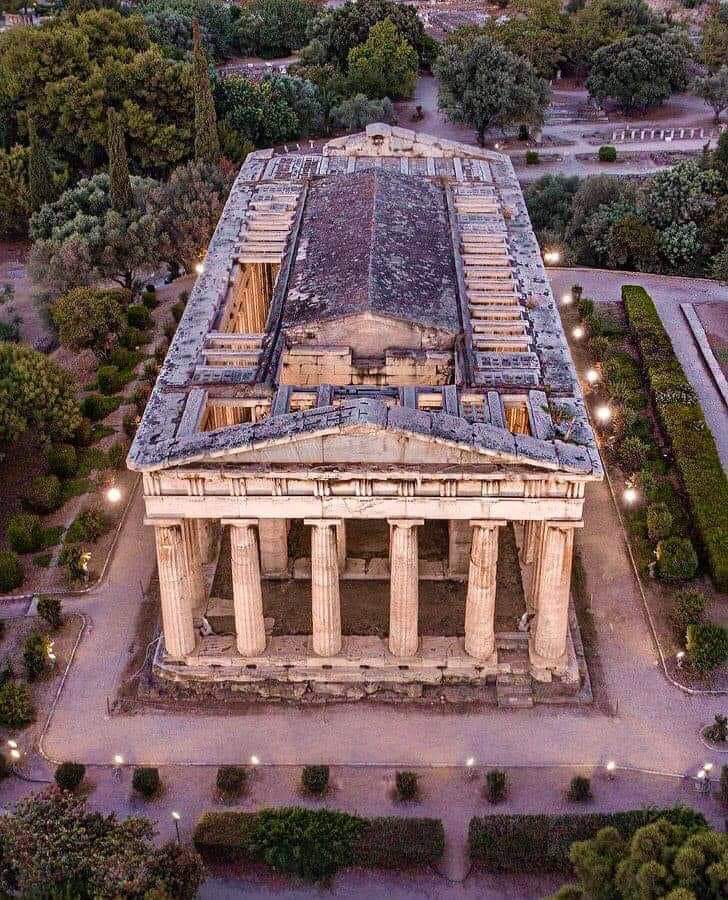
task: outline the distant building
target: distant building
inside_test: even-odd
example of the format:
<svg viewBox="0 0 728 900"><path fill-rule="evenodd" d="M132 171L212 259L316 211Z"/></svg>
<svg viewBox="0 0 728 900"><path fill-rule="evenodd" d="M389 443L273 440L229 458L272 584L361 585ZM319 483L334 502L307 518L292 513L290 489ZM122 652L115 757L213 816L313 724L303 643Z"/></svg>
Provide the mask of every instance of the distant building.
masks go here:
<svg viewBox="0 0 728 900"><path fill-rule="evenodd" d="M318 151L283 154L260 150L247 157L227 203L129 454L129 467L142 472L147 519L156 536L164 638L155 660L156 673L172 680L203 679L270 694L270 684L289 685L291 698L313 690L354 697L394 689L416 695L423 685L484 685L510 670L506 650L522 639L525 668L538 680L578 685L578 668L569 628L569 589L574 532L582 523L585 485L602 477L602 468L558 314L510 159L504 155L384 125L372 125L364 133L331 141ZM423 583L446 580L465 594L463 621L453 635L419 635L418 598ZM515 538L526 609L517 610L506 638L496 630L498 535L505 530ZM271 633L265 610L267 591L275 579L289 579L311 605L311 635ZM355 603L357 583L379 581L388 637L347 633L342 627L342 593ZM209 575L222 538L229 557L231 597L209 597ZM377 528L386 545L382 552L358 552ZM516 624L522 612L534 613L528 635L518 635ZM290 558L293 532L306 536L299 558ZM420 559L419 544L425 539L443 552ZM233 626L217 631L208 624L226 616Z"/></svg>

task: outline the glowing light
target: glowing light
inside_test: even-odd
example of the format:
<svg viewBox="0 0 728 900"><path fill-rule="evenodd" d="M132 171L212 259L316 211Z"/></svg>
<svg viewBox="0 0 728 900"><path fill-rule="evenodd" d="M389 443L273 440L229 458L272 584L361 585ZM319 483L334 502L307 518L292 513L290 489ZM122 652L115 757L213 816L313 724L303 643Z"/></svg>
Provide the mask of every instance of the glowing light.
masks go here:
<svg viewBox="0 0 728 900"><path fill-rule="evenodd" d="M585 376L586 381L591 385L596 384L600 379L599 373L596 369L592 368L586 371Z"/></svg>
<svg viewBox="0 0 728 900"><path fill-rule="evenodd" d="M113 486L107 490L106 495L107 500L111 503L114 504L118 503L122 498L122 493L119 487Z"/></svg>
<svg viewBox="0 0 728 900"><path fill-rule="evenodd" d="M181 817L180 813L176 811L172 811L171 816L173 820L178 821L182 818Z"/></svg>
<svg viewBox="0 0 728 900"><path fill-rule="evenodd" d="M633 505L638 499L639 495L637 490L633 486L629 486L624 489L623 495L623 499L627 505Z"/></svg>
<svg viewBox="0 0 728 900"><path fill-rule="evenodd" d="M711 772L714 768L714 764L711 762L706 762L703 766L703 770L707 773Z"/></svg>
<svg viewBox="0 0 728 900"><path fill-rule="evenodd" d="M16 761L20 760L21 756L20 750L16 749L11 749L10 754L12 761Z"/></svg>
<svg viewBox="0 0 728 900"><path fill-rule="evenodd" d="M704 780L707 776L707 772L703 769L701 769L697 774L697 778L701 780Z"/></svg>
<svg viewBox="0 0 728 900"><path fill-rule="evenodd" d="M122 755L116 754L113 759L114 765L118 767L123 765L124 763L124 759Z"/></svg>
<svg viewBox="0 0 728 900"><path fill-rule="evenodd" d="M260 761L258 756L253 754L250 758L250 764L254 766L255 766L259 765Z"/></svg>
<svg viewBox="0 0 728 900"><path fill-rule="evenodd" d="M17 749L18 747L17 741L11 739L7 741L7 743L8 747L12 749Z"/></svg>
<svg viewBox="0 0 728 900"><path fill-rule="evenodd" d="M195 272L199 275L201 275L204 271L204 265L201 261L195 265Z"/></svg>
<svg viewBox="0 0 728 900"><path fill-rule="evenodd" d="M601 405L595 410L595 414L598 421L602 424L607 424L611 420L612 416L612 412L610 407L606 405Z"/></svg>
<svg viewBox="0 0 728 900"><path fill-rule="evenodd" d="M612 773L616 770L616 762L612 760L611 760L607 762L606 767L607 772Z"/></svg>
<svg viewBox="0 0 728 900"><path fill-rule="evenodd" d="M475 758L473 757L468 757L466 761L466 767L471 768L475 765Z"/></svg>
<svg viewBox="0 0 728 900"><path fill-rule="evenodd" d="M561 252L557 250L549 250L544 253L544 261L549 265L557 265L561 260Z"/></svg>
<svg viewBox="0 0 728 900"><path fill-rule="evenodd" d="M584 328L581 326L575 326L572 330L572 335L574 339L579 340L584 337Z"/></svg>
<svg viewBox="0 0 728 900"><path fill-rule="evenodd" d="M567 292L562 296L561 300L562 306L568 306L573 302L573 298L572 294Z"/></svg>

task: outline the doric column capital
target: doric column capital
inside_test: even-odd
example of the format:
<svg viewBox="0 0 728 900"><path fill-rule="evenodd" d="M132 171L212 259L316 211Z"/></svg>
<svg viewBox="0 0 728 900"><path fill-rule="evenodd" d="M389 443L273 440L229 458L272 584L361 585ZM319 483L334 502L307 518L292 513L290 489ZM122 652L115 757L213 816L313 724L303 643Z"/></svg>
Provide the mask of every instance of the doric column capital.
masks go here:
<svg viewBox="0 0 728 900"><path fill-rule="evenodd" d="M471 527L490 528L495 528L504 526L507 524L507 520L490 519L480 519L476 520L470 520L469 523Z"/></svg>
<svg viewBox="0 0 728 900"><path fill-rule="evenodd" d="M578 529L584 527L584 522L581 520L543 520L543 524L549 527L563 529Z"/></svg>
<svg viewBox="0 0 728 900"><path fill-rule="evenodd" d="M409 528L424 525L424 519L413 519L393 518L387 520L389 525L404 528Z"/></svg>
<svg viewBox="0 0 728 900"><path fill-rule="evenodd" d="M303 524L307 526L320 527L328 527L339 526L345 521L340 518L325 518L317 519L313 518L303 519Z"/></svg>
<svg viewBox="0 0 728 900"><path fill-rule="evenodd" d="M229 518L227 519L221 519L221 526L246 527L258 527L259 519L247 518Z"/></svg>

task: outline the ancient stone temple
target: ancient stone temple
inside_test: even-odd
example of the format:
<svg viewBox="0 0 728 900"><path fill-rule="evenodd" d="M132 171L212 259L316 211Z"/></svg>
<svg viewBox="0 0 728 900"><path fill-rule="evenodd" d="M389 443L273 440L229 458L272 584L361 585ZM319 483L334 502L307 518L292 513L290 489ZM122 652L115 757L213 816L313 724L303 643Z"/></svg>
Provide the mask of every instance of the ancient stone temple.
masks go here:
<svg viewBox="0 0 728 900"><path fill-rule="evenodd" d="M142 473L148 525L156 540L163 635L155 659L155 672L166 679L222 682L267 696L301 697L309 691L354 697L399 689L415 696L422 686L491 685L512 671L544 682L579 683L579 673L570 624L570 577L575 530L582 524L586 482L602 478L601 464L557 311L512 165L505 155L376 124L358 135L332 140L321 149L254 152L248 157L235 182L130 452L129 467Z"/></svg>

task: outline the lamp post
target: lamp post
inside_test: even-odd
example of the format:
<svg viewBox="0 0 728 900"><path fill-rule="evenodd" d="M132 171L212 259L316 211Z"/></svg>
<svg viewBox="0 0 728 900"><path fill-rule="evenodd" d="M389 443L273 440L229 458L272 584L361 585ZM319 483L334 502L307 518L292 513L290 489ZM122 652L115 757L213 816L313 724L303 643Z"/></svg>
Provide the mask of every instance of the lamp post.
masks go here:
<svg viewBox="0 0 728 900"><path fill-rule="evenodd" d="M108 488L106 494L106 498L109 503L113 504L117 504L122 498L122 493L119 487L113 485Z"/></svg>
<svg viewBox="0 0 728 900"><path fill-rule="evenodd" d="M122 755L118 754L113 757L114 772L116 780L119 781L121 780L121 768L124 763L124 759Z"/></svg>
<svg viewBox="0 0 728 900"><path fill-rule="evenodd" d="M181 842L179 826L179 822L181 818L180 813L176 811L172 811L171 816L174 822L176 831L176 835L178 844L182 843Z"/></svg>

